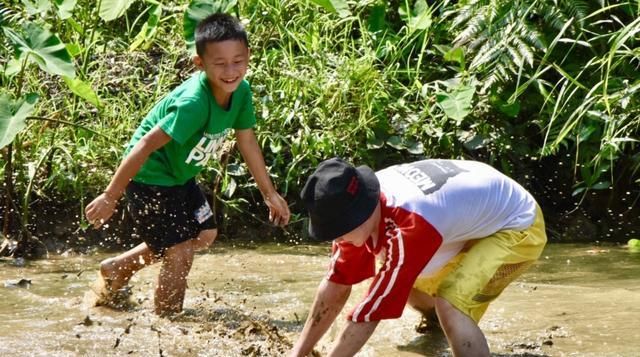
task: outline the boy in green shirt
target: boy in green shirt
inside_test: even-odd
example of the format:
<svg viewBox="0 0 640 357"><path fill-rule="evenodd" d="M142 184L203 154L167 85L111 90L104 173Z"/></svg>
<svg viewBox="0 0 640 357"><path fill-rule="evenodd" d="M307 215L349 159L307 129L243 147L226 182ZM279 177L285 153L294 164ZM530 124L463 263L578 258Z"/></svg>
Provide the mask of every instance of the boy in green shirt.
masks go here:
<svg viewBox="0 0 640 357"><path fill-rule="evenodd" d="M186 287L186 279L193 261L194 252L209 247L217 236L216 222L210 207L194 178L220 147L228 131L233 128L239 149L270 211L270 220L277 225L288 224L290 213L287 203L276 191L267 173L263 157L252 128L256 124L249 85L244 78L247 70L250 52L246 32L236 17L219 13L207 17L198 24L195 35L197 53L193 58L194 64L201 70L158 102L136 130L125 152L125 156L105 191L89 204L85 211L88 221L98 228L111 217L121 196L126 193L129 210L136 223L135 231L145 242L124 253L101 262L99 279L102 283L97 304L106 303L125 287L133 274L146 266L161 260L162 264L155 293L155 312L161 316L182 311Z"/></svg>

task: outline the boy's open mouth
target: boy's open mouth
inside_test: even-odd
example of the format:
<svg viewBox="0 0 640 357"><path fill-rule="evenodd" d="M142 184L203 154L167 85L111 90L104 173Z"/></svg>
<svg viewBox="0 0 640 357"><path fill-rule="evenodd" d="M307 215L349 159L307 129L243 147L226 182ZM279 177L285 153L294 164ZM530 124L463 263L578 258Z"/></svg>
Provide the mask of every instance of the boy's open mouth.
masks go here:
<svg viewBox="0 0 640 357"><path fill-rule="evenodd" d="M237 78L229 79L220 79L225 83L230 84L236 82L238 78L236 77Z"/></svg>

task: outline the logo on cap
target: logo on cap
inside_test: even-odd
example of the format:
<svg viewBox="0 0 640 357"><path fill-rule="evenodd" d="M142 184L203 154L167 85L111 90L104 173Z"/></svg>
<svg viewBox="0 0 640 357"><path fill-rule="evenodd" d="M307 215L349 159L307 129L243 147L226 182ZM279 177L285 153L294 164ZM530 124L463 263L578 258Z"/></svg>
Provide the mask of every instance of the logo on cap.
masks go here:
<svg viewBox="0 0 640 357"><path fill-rule="evenodd" d="M357 176L353 176L349 184L346 189L348 193L352 195L352 196L356 194L358 190L358 181Z"/></svg>

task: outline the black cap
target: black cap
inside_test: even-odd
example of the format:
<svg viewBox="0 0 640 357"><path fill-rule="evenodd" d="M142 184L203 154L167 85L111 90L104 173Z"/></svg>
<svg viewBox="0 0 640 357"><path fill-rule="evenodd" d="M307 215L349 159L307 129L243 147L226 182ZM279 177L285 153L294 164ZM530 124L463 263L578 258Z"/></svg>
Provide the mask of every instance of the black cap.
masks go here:
<svg viewBox="0 0 640 357"><path fill-rule="evenodd" d="M318 240L327 241L335 239L353 230L365 222L374 211L379 201L380 191L379 182L373 170L366 166L355 167L338 158L333 158L320 163L313 174L309 177L301 193L301 197L309 213L310 218L309 233L311 237Z"/></svg>

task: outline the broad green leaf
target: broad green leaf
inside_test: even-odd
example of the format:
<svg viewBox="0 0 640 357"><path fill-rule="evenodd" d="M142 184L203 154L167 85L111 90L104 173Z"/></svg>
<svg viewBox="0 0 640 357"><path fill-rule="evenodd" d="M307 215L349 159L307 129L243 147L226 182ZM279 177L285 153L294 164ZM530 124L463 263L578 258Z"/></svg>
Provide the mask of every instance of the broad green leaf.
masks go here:
<svg viewBox="0 0 640 357"><path fill-rule="evenodd" d="M452 49L451 49L444 54L444 60L447 61L454 62L458 63L464 70L465 63L464 52L462 48L460 47L456 47Z"/></svg>
<svg viewBox="0 0 640 357"><path fill-rule="evenodd" d="M228 175L233 176L243 176L247 174L246 170L244 166L239 164L232 164L234 163L227 165L226 171Z"/></svg>
<svg viewBox="0 0 640 357"><path fill-rule="evenodd" d="M439 51L443 56L453 49L451 46L442 44L434 44L433 47Z"/></svg>
<svg viewBox="0 0 640 357"><path fill-rule="evenodd" d="M23 34L20 34L9 28L5 27L3 29L5 34L13 44L16 52L16 57L22 62L26 57L31 62L35 62L43 70L47 73L66 76L75 77L75 72L72 60L65 46L56 35L52 34L48 29L41 27L33 23L28 23L23 26Z"/></svg>
<svg viewBox="0 0 640 357"><path fill-rule="evenodd" d="M368 149L379 149L384 146L384 141L376 136L374 135L370 135L372 136L367 135L367 139L366 144Z"/></svg>
<svg viewBox="0 0 640 357"><path fill-rule="evenodd" d="M116 19L123 15L135 0L101 0L100 4L99 15L104 21L111 21Z"/></svg>
<svg viewBox="0 0 640 357"><path fill-rule="evenodd" d="M183 26L183 33L188 49L195 54L195 30L199 22L208 16L214 13L221 12L228 13L236 6L237 2L236 0L224 0L220 1L206 0L194 0L189 5L184 15Z"/></svg>
<svg viewBox="0 0 640 357"><path fill-rule="evenodd" d="M410 28L414 31L417 30L425 30L429 29L432 23L432 11L430 7L426 3L426 1L422 0L420 1L416 1L415 8L414 7L415 15L411 19L409 23Z"/></svg>
<svg viewBox="0 0 640 357"><path fill-rule="evenodd" d="M380 31L387 29L388 27L387 23L385 19L386 13L386 2L378 2L370 8L369 14L367 18L367 26L369 31L374 33Z"/></svg>
<svg viewBox="0 0 640 357"><path fill-rule="evenodd" d="M579 187L572 192L572 196L576 196L582 192L585 191L586 187Z"/></svg>
<svg viewBox="0 0 640 357"><path fill-rule="evenodd" d="M387 144L393 148L397 150L401 150L405 149L404 145L402 143L402 139L398 136L392 136L387 140Z"/></svg>
<svg viewBox="0 0 640 357"><path fill-rule="evenodd" d="M407 7L408 3L399 8L399 13L404 20L408 27L411 33L417 30L426 30L430 28L432 23L432 10L429 6L425 0L419 0L415 2L413 9L408 9Z"/></svg>
<svg viewBox="0 0 640 357"><path fill-rule="evenodd" d="M76 21L72 18L67 18L66 21L74 30L78 34L82 36L86 35L85 34L85 31L81 24Z"/></svg>
<svg viewBox="0 0 640 357"><path fill-rule="evenodd" d="M99 99L97 95L92 88L90 84L83 81L78 78L73 79L65 76L63 76L64 81L74 94L86 100L90 103L97 107L101 106Z"/></svg>
<svg viewBox="0 0 640 357"><path fill-rule="evenodd" d="M228 182L224 185L222 192L223 195L228 198L232 198L233 195L237 187L237 183L234 179L230 177Z"/></svg>
<svg viewBox="0 0 640 357"><path fill-rule="evenodd" d="M465 117L470 113L473 96L475 92L475 88L466 86L461 86L449 93L445 93L441 92L436 94L437 102L444 112L447 117L455 120L459 125Z"/></svg>
<svg viewBox="0 0 640 357"><path fill-rule="evenodd" d="M5 71L4 70L4 75L8 77L11 77L15 75L20 72L21 64L19 60L15 58L11 58L7 63Z"/></svg>
<svg viewBox="0 0 640 357"><path fill-rule="evenodd" d="M22 0L28 15L32 16L35 15L45 15L51 8L51 2L48 0Z"/></svg>
<svg viewBox="0 0 640 357"><path fill-rule="evenodd" d="M10 144L14 139L16 135L26 127L26 119L33 111L38 98L37 94L31 93L14 102L8 94L0 95L0 149Z"/></svg>
<svg viewBox="0 0 640 357"><path fill-rule="evenodd" d="M467 134L464 141L463 142L464 147L471 151L479 149L484 147L485 145L485 140L483 136L482 135L465 132Z"/></svg>
<svg viewBox="0 0 640 357"><path fill-rule="evenodd" d="M406 142L405 146L408 152L415 155L419 155L424 153L424 147L422 143L412 139L408 139Z"/></svg>
<svg viewBox="0 0 640 357"><path fill-rule="evenodd" d="M269 144L271 152L275 154L276 154L280 153L282 149L282 145L280 141L271 141Z"/></svg>
<svg viewBox="0 0 640 357"><path fill-rule="evenodd" d="M599 175L598 173L595 173L595 175L591 173L591 168L586 165L582 165L580 169L581 175L581 176L584 180L586 185L591 185L598 179Z"/></svg>
<svg viewBox="0 0 640 357"><path fill-rule="evenodd" d="M139 47L145 43L145 47L151 44L151 40L155 35L157 31L157 26L159 22L160 18L162 14L162 7L158 5L152 5L149 13L149 17L146 22L142 27L141 31L137 34L134 40L129 47L129 51L135 51Z"/></svg>
<svg viewBox="0 0 640 357"><path fill-rule="evenodd" d="M80 45L75 43L70 43L72 44L66 44L66 46L67 50L72 57L75 57L82 53L82 49Z"/></svg>
<svg viewBox="0 0 640 357"><path fill-rule="evenodd" d="M590 124L592 125L585 125L579 128L579 133L578 131L577 137L578 143L581 143L585 141L589 140L592 134L598 130L598 125L594 123Z"/></svg>
<svg viewBox="0 0 640 357"><path fill-rule="evenodd" d="M326 10L333 13L337 13L341 17L343 18L351 15L347 2L344 0L313 0L311 1L322 7Z"/></svg>
<svg viewBox="0 0 640 357"><path fill-rule="evenodd" d="M76 5L77 1L78 0L53 0L54 3L56 7L59 18L64 20L69 18L72 16L72 12Z"/></svg>
<svg viewBox="0 0 640 357"><path fill-rule="evenodd" d="M506 103L508 102L501 103L498 107L499 110L503 113L510 117L514 118L518 115L520 110L520 105L517 101L513 103Z"/></svg>
<svg viewBox="0 0 640 357"><path fill-rule="evenodd" d="M606 181L601 181L599 182L598 182L591 187L591 189L600 190L607 189L611 186L610 182Z"/></svg>

